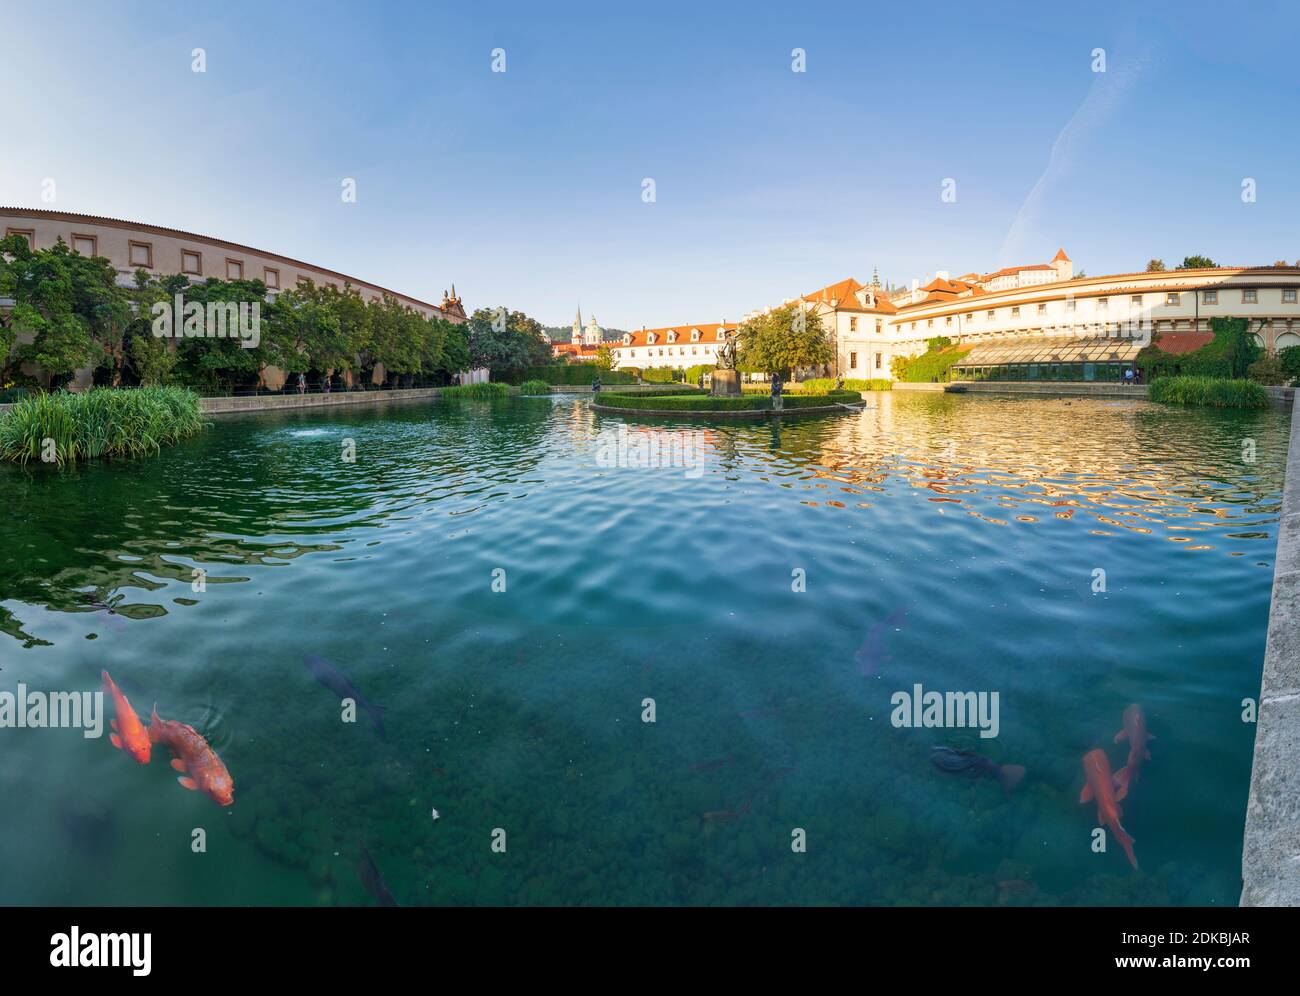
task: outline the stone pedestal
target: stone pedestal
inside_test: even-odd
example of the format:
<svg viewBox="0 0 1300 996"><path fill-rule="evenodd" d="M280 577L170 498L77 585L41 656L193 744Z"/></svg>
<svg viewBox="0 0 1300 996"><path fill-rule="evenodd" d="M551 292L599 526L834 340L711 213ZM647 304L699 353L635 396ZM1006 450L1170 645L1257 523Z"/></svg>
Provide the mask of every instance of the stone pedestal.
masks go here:
<svg viewBox="0 0 1300 996"><path fill-rule="evenodd" d="M713 371L711 377L711 396L739 397L742 393L739 371L732 369L719 369Z"/></svg>

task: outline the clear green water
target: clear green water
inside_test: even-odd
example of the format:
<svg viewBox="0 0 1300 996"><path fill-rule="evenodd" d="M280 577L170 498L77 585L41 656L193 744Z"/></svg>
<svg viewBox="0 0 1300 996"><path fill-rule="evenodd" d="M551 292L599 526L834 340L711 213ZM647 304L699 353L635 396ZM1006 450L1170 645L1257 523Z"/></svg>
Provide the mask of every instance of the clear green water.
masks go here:
<svg viewBox="0 0 1300 996"><path fill-rule="evenodd" d="M147 768L77 731L0 729L0 901L7 903L370 904L354 868L363 841L400 903L1234 903L1254 728L1240 721L1240 700L1258 693L1289 415L1180 410L1127 401L982 398L900 394L873 396L865 413L758 424L679 423L707 431L704 471L598 467L596 434L622 423L569 398L424 405L357 412L222 416L203 437L146 462L65 469L0 467L0 689L93 689L106 666L143 714L151 704L207 733L235 776L236 804L227 810L177 785L161 751ZM1118 768L1125 751L1110 741L1127 703L1142 702L1158 741L1124 812L1143 869L1089 848L1096 810L1078 804L1083 753L1103 745ZM918 682L928 689L999 691L1001 736L891 727L889 696ZM1016 792L936 771L927 754L936 743L960 744L1029 769ZM365 722L341 724L338 700L301 666L308 652L330 659L387 712L387 740ZM855 658L868 632L892 616L875 676ZM194 566L209 571L207 592L190 591ZM207 830L207 854L191 853L193 828ZM357 463L338 459L343 438L356 439ZM85 606L84 595L116 604L116 616ZM792 829L807 831L807 854L791 852ZM657 723L641 722L644 698L656 700ZM506 853L491 852L493 828L506 830ZM1107 592L1091 592L1094 568L1106 570ZM791 591L793 569L806 570L807 592ZM506 569L507 591L492 592L493 569ZM1256 463L1242 463L1244 438L1256 440Z"/></svg>

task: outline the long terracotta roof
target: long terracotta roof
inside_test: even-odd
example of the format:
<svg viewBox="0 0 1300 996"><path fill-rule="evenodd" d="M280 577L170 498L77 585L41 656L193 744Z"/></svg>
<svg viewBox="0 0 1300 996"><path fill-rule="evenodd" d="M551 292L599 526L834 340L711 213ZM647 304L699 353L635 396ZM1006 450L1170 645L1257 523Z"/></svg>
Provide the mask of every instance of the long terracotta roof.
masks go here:
<svg viewBox="0 0 1300 996"><path fill-rule="evenodd" d="M631 341L625 344L621 339L608 344L614 349L649 345L647 338L650 333L656 333L656 342L652 345L659 346L668 344L668 332L678 332L677 340L670 345L690 344L692 330L699 330L701 334L699 342L717 342L717 330L722 329L733 333L737 327L733 324L706 323L704 324L688 324L670 327L636 330L629 333Z"/></svg>
<svg viewBox="0 0 1300 996"><path fill-rule="evenodd" d="M294 266L318 272L355 285L360 284L441 313L446 313L440 306L331 269L253 247L187 231L103 216L8 206L0 206L0 216L12 215L73 223L84 222L177 238L197 240L226 249L251 253Z"/></svg>

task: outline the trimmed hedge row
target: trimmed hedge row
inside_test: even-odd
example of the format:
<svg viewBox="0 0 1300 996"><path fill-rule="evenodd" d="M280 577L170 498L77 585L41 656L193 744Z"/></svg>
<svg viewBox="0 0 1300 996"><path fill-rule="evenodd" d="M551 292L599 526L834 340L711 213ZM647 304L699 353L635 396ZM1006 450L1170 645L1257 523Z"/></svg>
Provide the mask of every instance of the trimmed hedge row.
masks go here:
<svg viewBox="0 0 1300 996"><path fill-rule="evenodd" d="M635 409L675 411L728 411L769 410L772 404L768 395L749 395L738 397L714 397L701 392L678 392L671 395L621 395L613 393L602 393L597 399L598 404L609 407ZM860 392L846 391L817 395L784 395L784 410L861 402Z"/></svg>
<svg viewBox="0 0 1300 996"><path fill-rule="evenodd" d="M556 364L523 368L500 378L506 383L517 385L529 380L543 380L549 385L589 385L597 375L604 384L636 384L636 378L625 371L611 371L601 369L594 364L585 364Z"/></svg>

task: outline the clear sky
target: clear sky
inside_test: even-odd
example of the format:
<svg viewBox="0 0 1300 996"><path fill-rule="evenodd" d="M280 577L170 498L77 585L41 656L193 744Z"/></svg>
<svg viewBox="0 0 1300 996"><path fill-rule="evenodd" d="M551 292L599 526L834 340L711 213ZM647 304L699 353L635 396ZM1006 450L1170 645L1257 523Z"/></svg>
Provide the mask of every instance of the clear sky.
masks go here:
<svg viewBox="0 0 1300 996"><path fill-rule="evenodd" d="M1049 259L1060 245L1090 275L1139 269L1154 255L1171 265L1194 252L1231 264L1300 260L1296 64L1300 21L1295 4L1073 4L655 3L73 3L0 1L0 64L6 68L0 136L0 203L114 216L195 231L301 258L434 301L453 281L469 308L502 304L566 326L578 305L610 327L735 320L748 310L851 276L909 281L945 268L954 274ZM343 178L356 178L357 203L340 199ZM193 48L206 50L206 73L191 71ZM792 49L806 50L806 72L792 72ZM1257 201L1242 202L1242 179L1255 180ZM506 72L491 72L495 48L506 50ZM41 202L44 179L55 180L56 203ZM642 201L642 179L654 178L656 201ZM1106 73L1093 72L1095 48L1106 50ZM944 179L955 180L956 201L941 200Z"/></svg>

